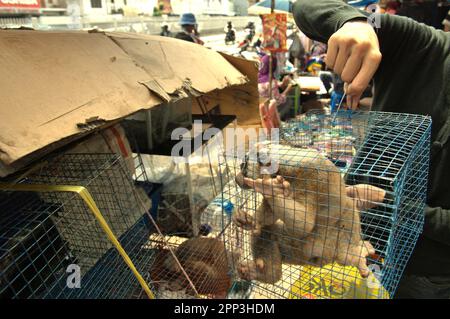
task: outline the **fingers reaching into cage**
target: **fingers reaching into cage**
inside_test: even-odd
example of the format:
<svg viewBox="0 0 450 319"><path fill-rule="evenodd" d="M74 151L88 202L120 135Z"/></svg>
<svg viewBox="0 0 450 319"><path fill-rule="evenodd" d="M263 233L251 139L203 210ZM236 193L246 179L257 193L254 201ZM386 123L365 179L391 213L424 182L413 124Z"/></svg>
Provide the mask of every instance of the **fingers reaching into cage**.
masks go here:
<svg viewBox="0 0 450 319"><path fill-rule="evenodd" d="M370 270L367 264L367 258L375 253L375 249L369 241L361 241L357 244L351 243L350 244L344 243L339 243L337 247L337 262L342 265L347 266L353 266L357 268L362 278L366 278L370 275Z"/></svg>

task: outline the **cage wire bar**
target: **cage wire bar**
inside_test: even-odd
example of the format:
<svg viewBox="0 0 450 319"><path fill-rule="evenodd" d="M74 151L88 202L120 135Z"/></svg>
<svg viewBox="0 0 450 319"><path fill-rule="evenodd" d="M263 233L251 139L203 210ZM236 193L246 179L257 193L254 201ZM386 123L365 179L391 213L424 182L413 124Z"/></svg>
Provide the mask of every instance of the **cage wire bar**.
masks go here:
<svg viewBox="0 0 450 319"><path fill-rule="evenodd" d="M128 267L89 209L88 202L83 201L79 195L65 191L55 191L55 186L47 186L49 191L1 191L1 208L1 281L0 292L2 298L127 298L140 287L135 275ZM134 259L139 254L140 259L150 258L151 252L140 254L140 245L147 240L151 227L145 210L138 206L138 202L146 197L140 189L136 189L129 170L120 156L112 154L68 154L57 157L24 179L16 186L26 188L41 185L65 185L66 190L81 186L89 190L105 220L127 254ZM81 287L71 289L67 284L67 270L69 266L79 267L81 274ZM137 267L141 274L148 263L142 262Z"/></svg>
<svg viewBox="0 0 450 319"><path fill-rule="evenodd" d="M140 274L136 270L134 265L122 247L104 219L101 213L89 193L84 187L76 186L42 185L30 185L21 184L17 185L8 185L10 186L0 185L0 189L9 191L38 192L66 192L75 193L79 195L87 205L108 238L120 254L125 262L150 298L154 297L152 293ZM80 267L77 265L70 265L75 266Z"/></svg>
<svg viewBox="0 0 450 319"><path fill-rule="evenodd" d="M393 298L400 278L423 228L428 176L431 118L426 116L378 112L361 112L341 111L333 124L330 116L319 112L311 112L284 123L281 129L281 145L264 144L253 160L248 156L241 158L233 154L224 154L220 161L221 180L223 191L220 200L233 202L235 208L232 216L223 210L221 234L228 250L233 251L233 279L235 283L249 283L252 298ZM278 171L270 176L261 174L262 159L266 155L275 156L279 164ZM244 176L255 182L249 186L243 182ZM280 174L289 187L275 179ZM256 233L255 225L263 225Z"/></svg>

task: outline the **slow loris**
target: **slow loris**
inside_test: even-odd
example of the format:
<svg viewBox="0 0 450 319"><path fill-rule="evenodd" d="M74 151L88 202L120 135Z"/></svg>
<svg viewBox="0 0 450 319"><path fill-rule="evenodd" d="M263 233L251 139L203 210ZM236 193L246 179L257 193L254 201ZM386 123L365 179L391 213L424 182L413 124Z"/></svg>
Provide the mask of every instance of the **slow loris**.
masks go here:
<svg viewBox="0 0 450 319"><path fill-rule="evenodd" d="M364 278L369 275L366 258L376 252L370 242L361 240L360 211L361 207L356 204L355 200L347 196L345 184L337 167L330 161L313 149L304 149L270 143L258 146L258 157L263 154L270 159L276 158L278 169L275 173L268 172L268 168L274 166L272 162L266 160L264 164L259 160L257 165L252 165L247 161L242 164L240 172L236 176L236 182L242 188L247 189L252 188L263 195L263 201L253 214L240 208L232 218L237 225L252 230L252 248L254 261L241 264L238 269L242 278L250 280L257 280L268 283L274 283L281 278L282 263L321 266L333 262L357 267ZM374 201L379 202L383 200L385 193L382 189L367 185L359 185L351 191L364 189ZM377 205L367 201L363 204L368 207Z"/></svg>
<svg viewBox="0 0 450 319"><path fill-rule="evenodd" d="M186 273L200 295L212 295L216 297L224 298L231 285L231 280L229 273L227 254L224 243L217 238L203 237L194 237L185 241L176 248L175 254L185 273L181 269L171 254L165 253L164 260L153 279L153 280L168 281L170 290L175 291L186 289L188 293L194 295L188 280L185 275Z"/></svg>

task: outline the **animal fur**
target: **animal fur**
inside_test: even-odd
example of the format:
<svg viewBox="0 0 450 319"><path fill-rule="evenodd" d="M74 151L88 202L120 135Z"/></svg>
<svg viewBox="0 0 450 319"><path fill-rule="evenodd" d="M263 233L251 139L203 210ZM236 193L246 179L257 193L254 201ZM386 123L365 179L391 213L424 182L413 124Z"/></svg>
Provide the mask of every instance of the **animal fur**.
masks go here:
<svg viewBox="0 0 450 319"><path fill-rule="evenodd" d="M259 153L264 153L271 158L279 154L279 166L276 174L260 173L272 163L254 165L252 171L247 163L242 166L241 171L236 177L237 184L244 188L252 188L263 195L263 203L253 214L240 208L232 218L238 226L253 230L251 242L254 260L240 265L238 269L242 278L270 283L274 283L280 279L282 263L321 266L334 262L357 267L364 278L369 275L366 258L376 252L369 241L362 241L359 211L355 201L346 195L346 186L340 173L333 163L321 155L316 150L295 148L284 145L267 144L259 147ZM353 188L354 193L361 188ZM368 205L367 200L360 205Z"/></svg>

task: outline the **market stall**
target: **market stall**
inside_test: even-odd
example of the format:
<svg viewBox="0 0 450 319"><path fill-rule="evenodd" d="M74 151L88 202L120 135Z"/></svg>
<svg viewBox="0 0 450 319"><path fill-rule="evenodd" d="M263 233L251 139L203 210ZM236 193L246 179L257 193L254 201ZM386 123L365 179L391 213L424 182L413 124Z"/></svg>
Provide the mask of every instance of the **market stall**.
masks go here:
<svg viewBox="0 0 450 319"><path fill-rule="evenodd" d="M130 34L93 32L43 32L23 30L0 31L0 47L4 57L1 68L11 76L1 77L2 105L9 105L1 109L0 157L1 187L1 229L2 242L0 294L6 298L129 298L142 296L155 297L154 277L146 275L155 259L155 248L148 241L166 243L158 218L166 218L158 204L173 205L176 199L166 195L159 184L148 179L150 171L159 167L149 167L144 157L164 153L171 162L170 147L161 147L166 143L175 143L170 140L171 125L178 125L188 131L192 129L195 120L202 120L208 128L213 125L223 128L234 121L236 117L210 113L205 108L200 115L192 115L193 103L206 94L220 94L221 89L238 95L249 78L216 52L184 42L159 37ZM74 289L65 285L67 268L80 272L82 289ZM192 187L188 187L188 201L182 204L189 218L183 222L192 229L199 226L192 220ZM191 171L188 167L181 175L191 185ZM204 126L192 139L203 141ZM257 110L250 99L244 107ZM128 125L134 120L139 125ZM207 170L207 181L211 177ZM31 269L42 269L36 273Z"/></svg>

